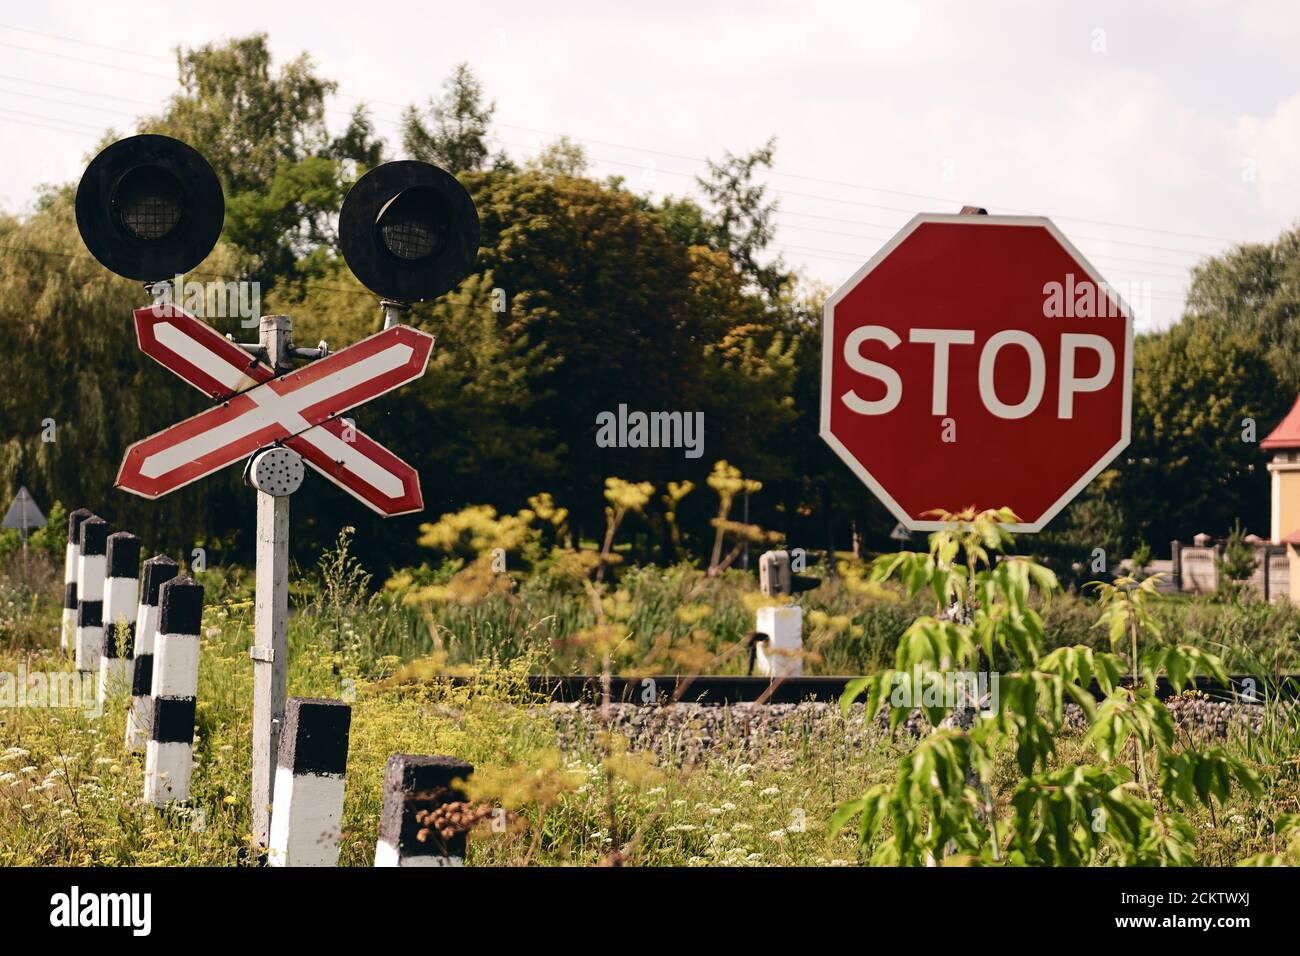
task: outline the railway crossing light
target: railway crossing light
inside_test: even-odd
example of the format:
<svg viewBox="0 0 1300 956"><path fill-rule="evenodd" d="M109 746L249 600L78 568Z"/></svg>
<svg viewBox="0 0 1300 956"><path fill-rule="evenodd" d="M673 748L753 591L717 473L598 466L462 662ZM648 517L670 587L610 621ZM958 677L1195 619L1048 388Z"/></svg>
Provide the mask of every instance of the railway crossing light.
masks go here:
<svg viewBox="0 0 1300 956"><path fill-rule="evenodd" d="M141 309L135 313L140 349L221 402L219 406L132 445L118 474L117 487L154 499L251 454L245 478L257 491L257 576L254 642L252 793L254 835L260 845L269 845L278 740L286 705L289 498L303 482L304 462L385 516L422 510L418 474L412 467L338 417L338 413L424 375L434 338L399 322L405 306L447 293L470 272L478 251L479 222L472 198L450 173L426 163L405 161L383 164L363 176L350 191L340 211L339 230L343 258L360 281L383 299L386 330L338 352L293 348L290 316L261 315L257 345L234 344L194 317L173 310ZM75 202L78 226L88 250L109 270L149 286L190 270L208 256L223 227L224 203L220 181L207 161L190 146L165 136L143 134L113 143L94 158L83 175ZM291 371L293 358L317 362L310 370ZM273 406L279 409L273 427L257 416Z"/></svg>
<svg viewBox="0 0 1300 956"><path fill-rule="evenodd" d="M220 182L210 164L196 150L179 140L156 134L143 134L117 141L100 152L87 167L79 184L75 205L78 228L88 250L102 265L120 276L150 284L184 273L201 263L215 245L224 223L224 199Z"/></svg>
<svg viewBox="0 0 1300 956"><path fill-rule="evenodd" d="M341 251L348 266L360 282L383 299L391 322L393 315L388 309L434 298L454 288L470 271L477 256L480 228L475 204L462 185L446 170L417 160L384 163L364 175L350 190L340 211L339 232Z"/></svg>

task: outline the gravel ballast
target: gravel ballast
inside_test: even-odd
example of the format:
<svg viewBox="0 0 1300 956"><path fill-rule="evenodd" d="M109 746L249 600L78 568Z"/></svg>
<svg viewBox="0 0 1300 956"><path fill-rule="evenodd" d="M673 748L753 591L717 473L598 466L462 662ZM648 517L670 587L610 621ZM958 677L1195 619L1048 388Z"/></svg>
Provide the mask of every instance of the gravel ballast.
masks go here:
<svg viewBox="0 0 1300 956"><path fill-rule="evenodd" d="M747 759L802 746L817 748L831 744L855 750L889 737L885 712L872 728L865 726L863 705L855 704L845 718L836 703L807 702L795 704L738 703L729 705L679 703L667 706L645 706L623 703L610 704L610 728L627 737L633 749L650 750L672 763L693 762L713 751L737 748ZM1264 708L1255 704L1217 701L1189 696L1166 701L1177 728L1197 738L1224 739L1232 735L1258 731L1264 719ZM566 751L592 746L601 728L600 707L587 703L550 703L543 710L555 724L561 748ZM923 733L928 724L918 710L894 732L894 741L903 744ZM1066 704L1066 733L1080 733L1087 728L1084 713L1076 704Z"/></svg>

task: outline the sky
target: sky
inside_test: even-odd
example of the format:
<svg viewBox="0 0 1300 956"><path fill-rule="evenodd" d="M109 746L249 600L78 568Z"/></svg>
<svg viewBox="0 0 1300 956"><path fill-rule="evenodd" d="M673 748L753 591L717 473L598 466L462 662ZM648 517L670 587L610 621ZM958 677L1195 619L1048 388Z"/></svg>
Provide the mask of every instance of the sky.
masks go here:
<svg viewBox="0 0 1300 956"><path fill-rule="evenodd" d="M198 5L122 0L109 4L53 0L39 4L0 3L0 131L10 148L0 151L0 210L29 212L39 184L75 181L105 129L133 132L135 117L157 112L176 89L174 49L264 30L280 63L305 51L339 87L329 117L340 128L359 99L369 104L379 132L400 153L396 122L402 107L434 95L457 62L469 62L495 103L494 146L524 161L562 133L584 145L595 175L621 174L638 193L691 195L706 158L745 152L776 136L776 161L767 183L778 204L773 252L811 279L837 288L916 212L955 212L963 204L980 204L992 213L1048 215L1136 309L1139 329L1164 328L1180 316L1191 265L1238 242L1270 241L1300 219L1300 6L1284 0L1101 2L675 2L645 4L500 2L444 3L225 2Z"/></svg>

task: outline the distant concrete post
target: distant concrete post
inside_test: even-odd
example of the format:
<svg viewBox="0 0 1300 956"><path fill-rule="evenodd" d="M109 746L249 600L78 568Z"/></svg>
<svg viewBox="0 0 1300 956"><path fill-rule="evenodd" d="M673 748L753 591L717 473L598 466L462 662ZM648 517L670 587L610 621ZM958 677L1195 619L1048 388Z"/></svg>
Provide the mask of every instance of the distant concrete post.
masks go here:
<svg viewBox="0 0 1300 956"><path fill-rule="evenodd" d="M103 519L92 515L81 522L78 563L78 607L75 648L75 666L78 671L98 673L103 636L103 598L106 570L106 556L108 525Z"/></svg>
<svg viewBox="0 0 1300 956"><path fill-rule="evenodd" d="M1176 539L1171 542L1171 560L1173 585L1175 592L1181 592L1182 588L1182 556L1181 552L1182 548L1180 541Z"/></svg>
<svg viewBox="0 0 1300 956"><path fill-rule="evenodd" d="M757 609L755 631L765 638L754 643L754 662L757 674L774 678L802 676L803 665L802 626L802 609L794 605L778 605ZM777 597L790 595L794 589L794 577L791 573L791 559L788 550L766 551L759 559L760 589L764 595Z"/></svg>
<svg viewBox="0 0 1300 956"><path fill-rule="evenodd" d="M268 858L269 865L283 867L332 867L338 863L351 711L347 704L336 700L300 698L291 698L287 701L284 725L280 735Z"/></svg>
<svg viewBox="0 0 1300 956"><path fill-rule="evenodd" d="M188 576L173 579L160 588L160 620L153 674L153 710L146 754L145 801L160 808L174 801L188 801L193 761L193 738L195 722L201 622L204 588Z"/></svg>
<svg viewBox="0 0 1300 956"><path fill-rule="evenodd" d="M383 803L374 866L379 867L410 867L463 866L467 840L466 833L443 818L448 804L463 803L467 796L454 785L456 780L467 780L473 771L473 765L449 756L392 755L385 768Z"/></svg>
<svg viewBox="0 0 1300 956"><path fill-rule="evenodd" d="M67 543L65 555L65 586L60 645L62 652L66 655L71 647L75 647L75 633L77 621L78 601L77 579L80 551L80 527L83 521L92 514L88 509L79 508L69 513Z"/></svg>
<svg viewBox="0 0 1300 956"><path fill-rule="evenodd" d="M802 609L795 604L760 608L756 613L756 631L767 636L767 640L756 644L756 669L759 674L774 678L797 677L803 674Z"/></svg>
<svg viewBox="0 0 1300 956"><path fill-rule="evenodd" d="M153 667L159 618L160 590L163 584L177 577L179 569L175 561L165 555L157 555L144 562L137 616L133 656L131 705L128 711L125 741L126 748L132 752L144 751L152 720L152 691Z"/></svg>
<svg viewBox="0 0 1300 956"><path fill-rule="evenodd" d="M108 535L106 554L107 573L103 619L103 643L101 649L98 698L101 705L112 695L123 692L129 687L138 608L138 578L141 548L140 540L133 534L123 531Z"/></svg>

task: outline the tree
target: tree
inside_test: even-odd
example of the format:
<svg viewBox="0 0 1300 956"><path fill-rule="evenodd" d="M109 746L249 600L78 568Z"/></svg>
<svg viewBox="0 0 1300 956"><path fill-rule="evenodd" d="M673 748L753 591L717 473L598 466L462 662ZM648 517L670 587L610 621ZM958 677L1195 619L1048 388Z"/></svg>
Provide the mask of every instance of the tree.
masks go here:
<svg viewBox="0 0 1300 956"><path fill-rule="evenodd" d="M1300 227L1279 235L1275 242L1242 244L1219 256L1211 257L1193 269L1188 296L1185 323L1214 335L1236 335L1255 339L1267 356L1281 387L1293 397L1300 388Z"/></svg>
<svg viewBox="0 0 1300 956"><path fill-rule="evenodd" d="M496 104L484 102L482 85L466 63L459 63L443 85L444 93L441 98L430 98L427 110L421 111L413 105L407 107L402 118L402 138L404 150L410 158L436 164L455 174L484 169L489 156L488 129Z"/></svg>
<svg viewBox="0 0 1300 956"><path fill-rule="evenodd" d="M1259 566L1260 555L1252 544L1246 540L1246 531L1238 520L1234 524L1228 535L1221 559L1217 561L1218 579L1218 593L1221 599L1235 603L1241 602L1252 593L1248 583Z"/></svg>
<svg viewBox="0 0 1300 956"><path fill-rule="evenodd" d="M326 97L335 92L336 83L316 76L311 58L306 53L284 64L273 77L267 34L261 33L217 43L211 43L178 51L177 59L181 91L173 96L161 116L142 122L142 131L164 133L183 140L203 153L221 178L225 189L235 192L266 187L279 167L326 153L331 143L324 117Z"/></svg>
<svg viewBox="0 0 1300 956"><path fill-rule="evenodd" d="M366 105L362 103L355 106L347 127L342 135L332 140L326 152L327 157L342 163L355 163L351 178L357 178L365 172L383 162L384 142L377 136Z"/></svg>
<svg viewBox="0 0 1300 956"><path fill-rule="evenodd" d="M206 157L222 181L227 207L226 239L246 255L238 261L238 272L260 282L268 291L283 281L303 279L302 259L318 264L317 251L334 243L333 224L342 200L355 177L382 159L382 142L376 138L364 105L357 106L343 135L332 139L325 122L325 99L336 90L336 83L317 76L311 58L304 54L286 63L273 75L266 33L178 51L180 89L160 116L141 121L141 131L166 134L187 142Z"/></svg>
<svg viewBox="0 0 1300 956"><path fill-rule="evenodd" d="M1132 441L1118 465L1115 495L1129 517L1128 539L1163 543L1206 527L1226 529L1239 517L1246 526L1265 527L1269 519L1269 477L1257 442L1281 419L1295 396L1280 386L1258 341L1241 333L1216 334L1200 322L1175 325L1168 332L1141 337L1136 341Z"/></svg>
<svg viewBox="0 0 1300 956"><path fill-rule="evenodd" d="M714 235L714 246L729 251L739 270L774 299L790 278L790 274L784 271L779 257L769 265L763 266L756 260L776 234L771 220L778 204L767 199L766 185L754 181L756 170L772 167L776 141L772 137L761 147L740 157L726 151L721 162L707 160L708 175L697 178L697 183L713 207L710 221Z"/></svg>
<svg viewBox="0 0 1300 956"><path fill-rule="evenodd" d="M527 163L525 168L545 176L557 176L580 177L585 175L589 166L584 148L566 136L562 136L542 149L538 156Z"/></svg>

